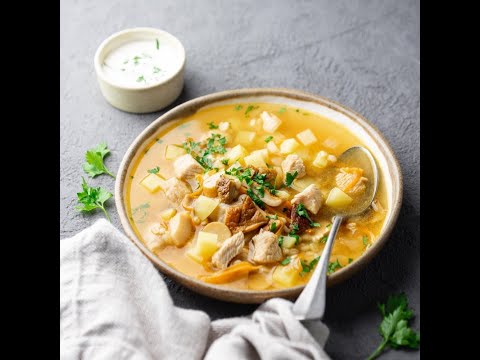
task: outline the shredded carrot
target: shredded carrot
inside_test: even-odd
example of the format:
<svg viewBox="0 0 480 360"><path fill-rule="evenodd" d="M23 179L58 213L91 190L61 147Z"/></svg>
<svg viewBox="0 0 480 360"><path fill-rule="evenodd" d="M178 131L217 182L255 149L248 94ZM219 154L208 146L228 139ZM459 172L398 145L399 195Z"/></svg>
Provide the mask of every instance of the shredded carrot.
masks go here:
<svg viewBox="0 0 480 360"><path fill-rule="evenodd" d="M256 270L260 268L260 266L254 266L248 262L244 261L231 266L226 269L211 275L205 275L199 276L199 280L200 279L208 283L219 284L230 282L234 281L238 279L252 271Z"/></svg>

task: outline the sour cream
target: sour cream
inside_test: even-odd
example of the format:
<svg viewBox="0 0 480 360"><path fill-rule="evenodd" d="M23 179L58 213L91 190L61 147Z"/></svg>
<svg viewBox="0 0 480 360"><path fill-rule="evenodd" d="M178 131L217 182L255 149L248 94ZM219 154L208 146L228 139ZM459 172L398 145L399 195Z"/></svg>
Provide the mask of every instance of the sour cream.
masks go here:
<svg viewBox="0 0 480 360"><path fill-rule="evenodd" d="M105 57L102 66L102 71L109 80L121 86L138 88L147 87L161 82L171 77L180 69L181 65L177 49L168 42L161 38L154 38L156 39L135 40L125 43L114 49Z"/></svg>

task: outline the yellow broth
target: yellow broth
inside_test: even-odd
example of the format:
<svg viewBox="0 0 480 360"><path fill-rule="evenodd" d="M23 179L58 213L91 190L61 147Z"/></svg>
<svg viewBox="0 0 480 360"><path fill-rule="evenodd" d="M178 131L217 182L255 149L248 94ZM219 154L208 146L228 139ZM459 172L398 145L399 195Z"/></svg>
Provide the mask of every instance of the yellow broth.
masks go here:
<svg viewBox="0 0 480 360"><path fill-rule="evenodd" d="M308 177L313 178L323 194L325 200L331 188L335 186L334 172L338 170L333 165L321 170L311 164L317 153L322 150L337 157L346 149L355 145L365 145L353 134L345 128L322 116L299 109L288 107L280 104L262 103L248 103L217 106L205 109L179 121L165 125L138 159L127 179L127 207L130 221L138 236L146 244L155 240L156 235L151 232L151 227L159 222L161 212L172 207L161 190L151 194L140 183L148 174L149 169L160 167L159 175L166 179L174 177L173 160L165 160L166 146L170 144L181 145L189 136L197 142L204 134L219 132L209 128L209 123L229 122L233 130L233 142L238 131L256 131L257 135L252 143L243 145L248 152L266 148L266 137L273 135L273 141L280 147L282 133L285 138L295 138L298 133L306 129L311 129L319 141L307 147L302 145L295 151L304 161ZM332 271L347 266L361 256L376 240L381 232L386 211L387 203L384 183L381 177L376 201L382 211L368 210L365 214L344 222L337 236L331 256ZM207 275L213 273L210 268L191 259L186 253L194 244L198 233L204 226L197 225L195 234L189 243L183 247L167 246L154 251L155 255L174 268L185 274L197 278L201 275ZM285 287L272 281L272 272L285 265L276 264L272 265L262 265L260 271L252 272L233 281L219 285L239 289L271 289ZM268 134L260 130L253 130L249 120L258 118L263 110L276 115L283 122L274 134ZM303 241L301 236L301 242L295 247L300 251L298 255L305 264L321 254L325 242L315 242ZM333 213L324 203L318 214L314 219L322 228L331 224ZM291 286L299 285L308 281L312 272L303 272ZM230 141L224 146L229 149L237 144ZM356 230L352 233L352 226L348 223L356 223ZM302 267L297 265L299 274L302 272ZM286 189L294 194L294 190Z"/></svg>

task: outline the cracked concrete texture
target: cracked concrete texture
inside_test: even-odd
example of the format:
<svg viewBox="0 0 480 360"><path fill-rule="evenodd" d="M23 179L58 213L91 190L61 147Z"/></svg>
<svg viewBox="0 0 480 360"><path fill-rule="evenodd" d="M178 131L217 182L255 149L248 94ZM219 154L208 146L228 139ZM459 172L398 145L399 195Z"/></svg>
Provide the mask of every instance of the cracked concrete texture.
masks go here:
<svg viewBox="0 0 480 360"><path fill-rule="evenodd" d="M395 151L402 167L405 182L404 203L397 226L386 246L368 267L348 281L328 290L326 322L332 331L326 348L333 359L364 359L381 340L377 330L380 319L375 303L393 292L405 291L415 311L419 316L419 212L420 208L419 93L419 2L414 0L332 1L295 1L279 0L257 1L131 0L122 1L64 0L61 4L61 109L60 238L72 236L103 215L85 216L74 210L76 193L80 188L84 150L106 140L113 152L106 162L109 168L116 171L126 149L136 136L163 112L143 115L127 114L113 108L105 102L97 86L93 66L93 58L96 48L106 37L119 30L137 26L150 26L165 29L178 37L186 47L187 61L184 91L175 104L206 94L227 89L254 87L290 87L315 93L345 104L366 117L383 132ZM256 307L224 303L200 296L166 279L174 301L179 306L204 310L213 318L248 314ZM420 353L398 351L385 354L383 359L418 359ZM111 178L105 176L89 181L113 191L114 184ZM121 227L112 202L109 208L113 224ZM420 324L418 315L413 324L417 329Z"/></svg>

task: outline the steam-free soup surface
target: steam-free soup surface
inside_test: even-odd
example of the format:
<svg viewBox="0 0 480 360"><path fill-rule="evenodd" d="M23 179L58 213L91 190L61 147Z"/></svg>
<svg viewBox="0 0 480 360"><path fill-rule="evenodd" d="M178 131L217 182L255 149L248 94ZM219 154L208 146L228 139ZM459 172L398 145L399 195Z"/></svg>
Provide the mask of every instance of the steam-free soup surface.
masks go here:
<svg viewBox="0 0 480 360"><path fill-rule="evenodd" d="M164 126L138 159L129 176L127 200L130 220L140 238L155 255L181 272L209 283L240 289L264 290L297 286L308 281L324 248L334 214L360 197L370 183L360 167L346 167L337 160L338 156L349 147L364 144L348 130L317 114L279 104L245 103L219 106L204 109L182 120ZM337 236L330 259L329 274L355 261L375 242L381 231L387 206L383 180L381 179L376 199L368 211L343 223Z"/></svg>

